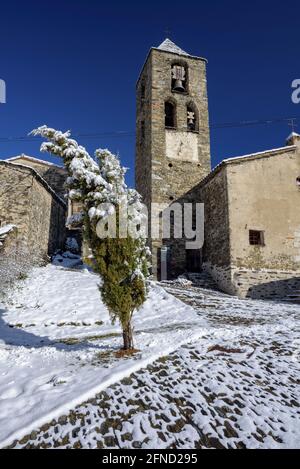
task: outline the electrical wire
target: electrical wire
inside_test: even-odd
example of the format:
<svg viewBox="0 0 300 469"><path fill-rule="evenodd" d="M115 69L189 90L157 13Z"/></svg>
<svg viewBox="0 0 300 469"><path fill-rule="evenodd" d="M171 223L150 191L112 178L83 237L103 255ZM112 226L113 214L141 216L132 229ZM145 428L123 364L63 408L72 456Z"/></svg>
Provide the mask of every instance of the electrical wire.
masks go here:
<svg viewBox="0 0 300 469"><path fill-rule="evenodd" d="M296 124L294 123L300 121L300 116L296 116L294 117L276 118L266 119L248 120L235 122L231 122L216 124L211 124L209 129L222 129L235 128L248 127L262 125L267 125L280 124L285 123L292 127L293 131ZM114 138L133 137L136 135L135 131L129 131L123 130L121 131L100 132L88 133L76 133L72 134L73 139L74 138L90 139L97 138ZM36 141L36 137L28 136L21 136L17 137L0 137L0 143L21 142L32 142Z"/></svg>

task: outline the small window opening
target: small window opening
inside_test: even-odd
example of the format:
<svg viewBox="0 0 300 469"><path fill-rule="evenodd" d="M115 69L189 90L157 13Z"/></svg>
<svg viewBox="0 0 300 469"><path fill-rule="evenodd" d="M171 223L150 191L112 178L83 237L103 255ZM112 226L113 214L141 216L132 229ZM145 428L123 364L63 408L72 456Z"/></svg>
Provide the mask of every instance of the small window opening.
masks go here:
<svg viewBox="0 0 300 469"><path fill-rule="evenodd" d="M187 106L187 126L188 130L192 131L196 131L197 130L196 125L197 125L196 118L196 114L194 110L193 110L191 106Z"/></svg>
<svg viewBox="0 0 300 469"><path fill-rule="evenodd" d="M174 201L174 197L172 196L170 196L169 199L170 201Z"/></svg>
<svg viewBox="0 0 300 469"><path fill-rule="evenodd" d="M297 176L296 183L299 188L300 186L300 175L298 178Z"/></svg>
<svg viewBox="0 0 300 469"><path fill-rule="evenodd" d="M145 138L145 122L143 121L141 121L141 137L143 141Z"/></svg>
<svg viewBox="0 0 300 469"><path fill-rule="evenodd" d="M175 116L175 105L172 103L167 101L166 103L165 101L165 127L168 128L174 128L176 127Z"/></svg>
<svg viewBox="0 0 300 469"><path fill-rule="evenodd" d="M171 168L173 167L173 164L171 163L170 162L168 166Z"/></svg>
<svg viewBox="0 0 300 469"><path fill-rule="evenodd" d="M263 246L265 245L264 240L264 232L262 231L253 230L249 230L249 241L250 245Z"/></svg>
<svg viewBox="0 0 300 469"><path fill-rule="evenodd" d="M172 78L172 91L174 91L182 93L186 91L186 71L184 66L174 64L176 65L173 65L171 70Z"/></svg>
<svg viewBox="0 0 300 469"><path fill-rule="evenodd" d="M199 130L199 114L196 106L193 102L189 102L191 103L188 103L186 109L187 129L190 131L198 132Z"/></svg>
<svg viewBox="0 0 300 469"><path fill-rule="evenodd" d="M141 98L144 99L145 97L145 85L143 82L141 85Z"/></svg>

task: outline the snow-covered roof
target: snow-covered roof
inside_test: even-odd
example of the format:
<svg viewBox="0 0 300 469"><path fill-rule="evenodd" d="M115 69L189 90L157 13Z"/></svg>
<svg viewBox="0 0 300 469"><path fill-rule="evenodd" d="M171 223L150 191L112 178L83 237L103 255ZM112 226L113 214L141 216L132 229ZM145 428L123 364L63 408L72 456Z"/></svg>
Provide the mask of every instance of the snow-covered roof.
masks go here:
<svg viewBox="0 0 300 469"><path fill-rule="evenodd" d="M287 142L294 137L299 137L300 139L300 135L298 133L294 132L292 132L287 138L286 140Z"/></svg>
<svg viewBox="0 0 300 469"><path fill-rule="evenodd" d="M151 48L147 56L140 73L138 78L137 83L138 84L145 66L152 51L155 50L162 51L174 54L185 56L190 58L207 62L207 59L198 56L192 55L186 52L178 46L172 41L168 38L167 38L157 47L151 47Z"/></svg>
<svg viewBox="0 0 300 469"><path fill-rule="evenodd" d="M65 206L66 206L66 202L58 195L41 175L31 166L25 164L17 163L12 162L8 160L0 160L0 165L5 165L13 167L18 167L28 169L35 177L46 189L49 192L58 200Z"/></svg>
<svg viewBox="0 0 300 469"><path fill-rule="evenodd" d="M283 153L294 151L297 149L297 145L288 145L290 146L281 147L256 153L249 154L228 158L223 160L213 168L211 172L200 182L201 185L204 184L213 177L217 172L228 164L241 163L246 161L250 161L261 158L270 157Z"/></svg>
<svg viewBox="0 0 300 469"><path fill-rule="evenodd" d="M250 159L267 156L287 151L292 150L296 148L293 144L292 146L286 146L260 152L243 155L229 158L225 159L221 162L221 165L224 161L224 163L237 162L238 160L245 159Z"/></svg>
<svg viewBox="0 0 300 469"><path fill-rule="evenodd" d="M189 57L193 59L203 60L203 61L207 62L207 59L203 58L204 57L195 56L186 52L169 39L167 38L157 47L152 47L151 49L167 52L175 54Z"/></svg>
<svg viewBox="0 0 300 469"><path fill-rule="evenodd" d="M6 235L8 233L13 230L16 226L12 224L8 224L1 227L0 228L0 236Z"/></svg>
<svg viewBox="0 0 300 469"><path fill-rule="evenodd" d="M158 47L157 49L166 51L167 52L172 52L180 55L184 55L188 56L190 55L179 47L173 42L170 39L166 38Z"/></svg>
<svg viewBox="0 0 300 469"><path fill-rule="evenodd" d="M4 241L10 231L11 232L15 227L16 229L16 225L11 224L7 224L1 227L0 228L0 247L2 246Z"/></svg>
<svg viewBox="0 0 300 469"><path fill-rule="evenodd" d="M9 158L4 161L15 162L20 159L23 159L34 162L34 163L41 164L48 166L55 167L60 169L64 169L64 167L62 166L57 165L53 163L43 160L30 156L23 154L21 154L21 155Z"/></svg>

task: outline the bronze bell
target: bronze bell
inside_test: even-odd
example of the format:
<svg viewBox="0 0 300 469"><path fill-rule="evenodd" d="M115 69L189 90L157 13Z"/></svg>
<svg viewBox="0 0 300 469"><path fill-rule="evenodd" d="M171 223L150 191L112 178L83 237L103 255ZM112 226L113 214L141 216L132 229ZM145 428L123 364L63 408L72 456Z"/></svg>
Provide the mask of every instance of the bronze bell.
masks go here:
<svg viewBox="0 0 300 469"><path fill-rule="evenodd" d="M182 80L176 79L175 82L173 89L175 91L184 92L185 90L184 86L183 85Z"/></svg>

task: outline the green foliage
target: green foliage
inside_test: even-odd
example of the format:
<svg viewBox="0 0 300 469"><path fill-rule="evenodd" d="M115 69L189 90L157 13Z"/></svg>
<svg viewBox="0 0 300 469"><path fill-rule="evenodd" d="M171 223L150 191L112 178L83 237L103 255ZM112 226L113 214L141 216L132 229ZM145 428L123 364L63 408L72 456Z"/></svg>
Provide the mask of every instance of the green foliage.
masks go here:
<svg viewBox="0 0 300 469"><path fill-rule="evenodd" d="M146 285L146 279L148 275L148 261L150 253L142 236L122 238L99 238L96 231L98 222L106 223L112 211L115 216L117 228L119 227L119 208L124 204L131 208L130 215L132 221L142 220L142 207L140 195L134 189L128 189L125 183L124 177L126 170L122 168L117 157L107 150L96 150L95 155L96 162L84 148L71 138L69 132L64 133L44 126L33 131L33 135L40 135L48 140L42 144L41 151L45 151L61 157L69 174L67 185L69 199L82 202L82 212L73 216L71 223L83 223L84 231L84 238L91 250L92 256L85 260L101 277L100 289L103 301L107 306L113 321L119 320L123 329L124 349L133 348L131 321L133 313L144 303L147 294Z"/></svg>
<svg viewBox="0 0 300 469"><path fill-rule="evenodd" d="M113 239L108 238L102 240L95 236L92 230L88 230L92 235L88 241L93 253L93 260L89 262L93 267L96 272L100 274L102 281L100 288L103 301L107 306L113 321L119 320L124 328L131 319L133 312L143 304L146 298L146 288L143 276L134 273L137 268L137 264L136 253L139 248L139 240L129 238L121 239L117 238ZM144 274L147 274L147 263L144 266Z"/></svg>

